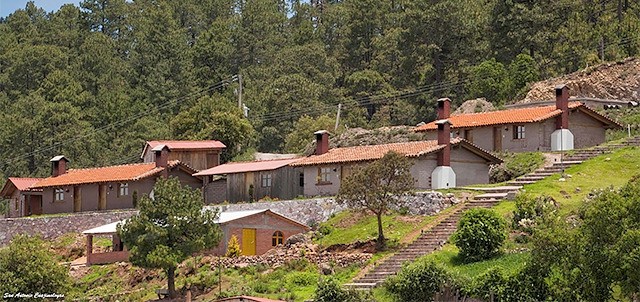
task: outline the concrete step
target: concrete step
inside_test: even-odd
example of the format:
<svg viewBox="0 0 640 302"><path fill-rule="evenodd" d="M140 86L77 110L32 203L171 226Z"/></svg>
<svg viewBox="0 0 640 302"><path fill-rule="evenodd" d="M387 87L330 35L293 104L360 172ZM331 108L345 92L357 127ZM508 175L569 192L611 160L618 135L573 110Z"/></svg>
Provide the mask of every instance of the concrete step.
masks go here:
<svg viewBox="0 0 640 302"><path fill-rule="evenodd" d="M509 181L508 184L518 185L522 185L533 184L537 182L538 181L520 181L516 180L514 181Z"/></svg>
<svg viewBox="0 0 640 302"><path fill-rule="evenodd" d="M516 178L515 180L520 181L538 181L543 179L547 177L543 176L534 176L527 175Z"/></svg>
<svg viewBox="0 0 640 302"><path fill-rule="evenodd" d="M474 199L477 200L496 199L500 199L504 198L509 194L507 193L487 193L483 194L474 196Z"/></svg>
<svg viewBox="0 0 640 302"><path fill-rule="evenodd" d="M552 166L555 167L570 166L580 164L584 161L563 161L561 162L554 162Z"/></svg>
<svg viewBox="0 0 640 302"><path fill-rule="evenodd" d="M554 174L556 173L548 172L533 172L529 174L527 174L527 176L540 177L545 177L545 178Z"/></svg>
<svg viewBox="0 0 640 302"><path fill-rule="evenodd" d="M376 287L378 283L376 282L372 283L368 283L362 282L363 283L356 282L352 283L347 283L343 285L348 288L352 288L358 290L370 290Z"/></svg>

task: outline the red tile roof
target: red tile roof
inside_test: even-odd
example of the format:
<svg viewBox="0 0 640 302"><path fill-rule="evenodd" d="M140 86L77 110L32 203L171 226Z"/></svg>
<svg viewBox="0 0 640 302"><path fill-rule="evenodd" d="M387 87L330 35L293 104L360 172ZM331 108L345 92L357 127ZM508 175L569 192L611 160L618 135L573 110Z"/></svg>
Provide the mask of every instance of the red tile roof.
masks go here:
<svg viewBox="0 0 640 302"><path fill-rule="evenodd" d="M222 142L214 140L193 141L179 140L157 140L155 141L147 141L144 148L141 154L141 158L144 158L147 150L151 150L157 146L162 145L167 146L169 150L219 150L227 147Z"/></svg>
<svg viewBox="0 0 640 302"><path fill-rule="evenodd" d="M372 161L382 158L387 152L392 151L402 154L408 157L417 157L438 151L444 148L444 145L438 145L437 140L431 140L429 141L420 141L374 145L370 145L330 149L327 153L320 155L313 155L300 160L290 165L293 166L307 166L327 164L334 164L352 162ZM487 151L461 138L455 138L450 140L452 146L459 145L482 157L491 162L498 163L502 162L502 160L494 156Z"/></svg>
<svg viewBox="0 0 640 302"><path fill-rule="evenodd" d="M369 161L379 159L391 150L409 157L415 157L437 151L445 147L442 145L438 145L435 139L430 141L420 141L375 145L371 145L348 147L330 149L328 152L321 155L313 155L292 164L292 166L306 166L322 164L344 163L349 162Z"/></svg>
<svg viewBox="0 0 640 302"><path fill-rule="evenodd" d="M165 168L156 168L155 163L142 163L138 164L132 164L112 166L81 169L70 169L65 174L54 177L48 177L36 183L32 188L41 188L74 185L95 183L114 182L121 182L136 181L159 174ZM180 166L192 175L195 171L182 164L177 159L168 163L169 168Z"/></svg>
<svg viewBox="0 0 640 302"><path fill-rule="evenodd" d="M28 189L33 185L39 181L40 181L44 178L23 178L9 177L9 181L10 181L15 185L18 190L23 191L24 191Z"/></svg>
<svg viewBox="0 0 640 302"><path fill-rule="evenodd" d="M240 162L228 163L210 168L199 172L193 175L195 176L216 175L238 173L260 171L267 171L274 170L279 168L291 164L301 159L299 158L295 158L291 159L266 160L262 161Z"/></svg>
<svg viewBox="0 0 640 302"><path fill-rule="evenodd" d="M7 181L4 186L0 192L0 196L3 196L7 197L13 193L12 187L20 191L40 191L32 189L30 187L39 181L43 178L25 178L9 177Z"/></svg>
<svg viewBox="0 0 640 302"><path fill-rule="evenodd" d="M221 149L226 147L222 142L214 140L192 141L170 140L161 140L157 141L147 141L147 143L150 147L152 149L159 145L165 145L171 150L183 150L206 149Z"/></svg>
<svg viewBox="0 0 640 302"><path fill-rule="evenodd" d="M554 105L550 106L514 109L489 112L467 114L453 115L447 119L452 123L451 128L463 128L476 127L507 124L529 123L542 121L560 115L561 111ZM438 130L434 120L433 122L417 127L414 131L425 131ZM573 109L581 107L587 108L579 102L571 102L568 109ZM601 117L613 123L616 123L603 116Z"/></svg>

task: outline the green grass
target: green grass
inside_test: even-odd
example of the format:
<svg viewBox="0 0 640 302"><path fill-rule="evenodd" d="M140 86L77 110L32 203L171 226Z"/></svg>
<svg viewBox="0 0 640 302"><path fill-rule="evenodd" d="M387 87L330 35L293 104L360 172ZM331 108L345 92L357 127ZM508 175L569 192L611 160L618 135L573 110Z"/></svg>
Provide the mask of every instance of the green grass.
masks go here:
<svg viewBox="0 0 640 302"><path fill-rule="evenodd" d="M508 274L513 274L519 271L524 265L528 259L529 255L528 253L512 253L506 254L484 261L469 263L463 263L458 256L458 249L455 245L447 244L439 251L424 257L432 259L437 263L443 264L450 271L470 278L474 278L494 267L500 267Z"/></svg>
<svg viewBox="0 0 640 302"><path fill-rule="evenodd" d="M560 214L565 215L573 213L592 190L604 188L611 186L618 188L625 184L632 176L640 171L640 148L631 147L618 150L611 154L602 155L578 165L569 168L564 172L572 177L567 177L563 182L559 180L561 176L560 174L553 175L534 184L524 186L524 190L535 195L548 195L554 198L560 205Z"/></svg>
<svg viewBox="0 0 640 302"><path fill-rule="evenodd" d="M368 215L364 216L351 211L342 211L319 226L324 229L331 231L316 241L317 244L325 247L337 244L347 244L359 241L366 241L377 238L377 220L375 215ZM402 240L409 234L426 226L435 220L437 216L403 215L397 213L393 213L388 215L383 216L383 230L385 237L391 242L397 242ZM449 213L451 208L449 208L440 213Z"/></svg>

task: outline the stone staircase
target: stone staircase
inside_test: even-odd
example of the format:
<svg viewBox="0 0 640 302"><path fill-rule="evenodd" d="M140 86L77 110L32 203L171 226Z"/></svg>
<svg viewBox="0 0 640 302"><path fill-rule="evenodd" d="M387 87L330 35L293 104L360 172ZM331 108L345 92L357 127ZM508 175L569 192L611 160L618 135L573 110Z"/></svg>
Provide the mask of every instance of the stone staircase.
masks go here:
<svg viewBox="0 0 640 302"><path fill-rule="evenodd" d="M368 290L379 285L388 277L396 274L405 262L411 261L440 249L455 231L462 213L471 208L489 208L520 190L522 185L531 184L557 173L563 173L566 168L582 163L587 160L603 154L610 153L614 149L631 146L640 146L640 137L632 137L620 143L597 146L593 148L573 150L568 155L564 155L561 161L542 168L508 182L507 186L497 187L476 187L464 189L478 190L484 192L464 204L430 229L422 232L417 239L387 259L383 260L364 275L350 283L344 285L356 289Z"/></svg>
<svg viewBox="0 0 640 302"><path fill-rule="evenodd" d="M494 188L477 188L484 192L484 194L478 195L471 200L463 204L446 218L439 222L431 229L422 231L421 235L414 241L390 257L384 260L360 278L351 283L345 284L345 286L357 289L370 289L380 284L388 277L397 273L405 262L413 261L418 258L440 249L455 231L459 220L463 212L471 208L490 208L513 192L522 187L496 187Z"/></svg>
<svg viewBox="0 0 640 302"><path fill-rule="evenodd" d="M572 150L570 154L561 156L561 160L530 173L519 177L506 183L509 185L524 185L536 183L536 182L554 174L563 173L568 168L600 155L609 153L613 150L617 148L629 146L640 145L640 138L632 138L620 144L610 145L603 145L588 149L582 149Z"/></svg>

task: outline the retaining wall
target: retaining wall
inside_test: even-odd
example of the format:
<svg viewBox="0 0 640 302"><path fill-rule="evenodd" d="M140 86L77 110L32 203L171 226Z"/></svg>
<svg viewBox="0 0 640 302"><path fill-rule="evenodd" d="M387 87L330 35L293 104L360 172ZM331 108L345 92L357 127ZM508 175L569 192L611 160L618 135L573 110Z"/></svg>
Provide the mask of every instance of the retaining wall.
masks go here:
<svg viewBox="0 0 640 302"><path fill-rule="evenodd" d="M39 234L45 239L52 239L67 233L79 233L85 230L124 219L136 214L138 210L129 210L87 212L55 216L42 216L0 219L0 246L6 245L16 234L24 233L30 235ZM312 199L262 202L211 206L220 208L221 211L235 211L268 209L307 225L313 226L328 219L332 215L345 209L346 205L337 203L333 197ZM419 192L411 196L403 197L400 205L394 208L411 214L420 215L430 215L438 212L457 202L453 195L444 196L438 192Z"/></svg>

